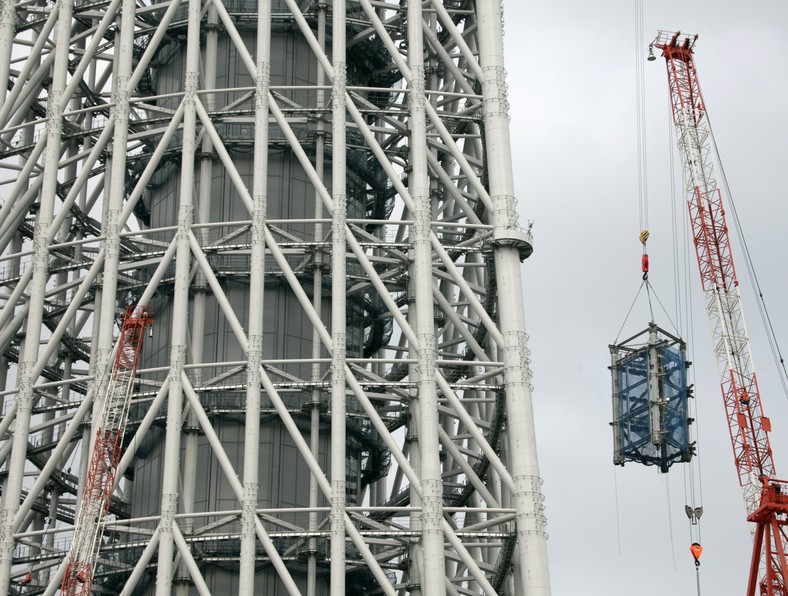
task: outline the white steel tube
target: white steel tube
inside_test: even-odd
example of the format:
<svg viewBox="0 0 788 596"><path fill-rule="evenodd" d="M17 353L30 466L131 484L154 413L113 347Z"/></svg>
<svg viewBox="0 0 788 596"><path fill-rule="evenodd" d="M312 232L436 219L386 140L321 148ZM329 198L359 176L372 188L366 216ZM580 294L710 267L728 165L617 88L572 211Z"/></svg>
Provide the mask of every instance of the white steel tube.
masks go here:
<svg viewBox="0 0 788 596"><path fill-rule="evenodd" d="M114 482L113 491L125 473L134 458L137 447L145 437L156 418L161 407L167 395L168 385L168 379L165 379L156 396L150 404L147 412L140 423L126 450L119 461Z"/></svg>
<svg viewBox="0 0 788 596"><path fill-rule="evenodd" d="M0 6L0 81L5 82L8 78L10 67L14 36L15 32L16 14L14 3L12 0L3 0ZM4 82L0 91L0 106L2 106L6 98L7 87Z"/></svg>
<svg viewBox="0 0 788 596"><path fill-rule="evenodd" d="M388 596L394 596L395 592L390 583L389 579L382 570L378 562L373 556L369 548L369 544L363 540L362 536L353 523L349 515L345 512L344 516L347 532L353 543L360 552L368 568L373 574L378 583L378 587Z"/></svg>
<svg viewBox="0 0 788 596"><path fill-rule="evenodd" d="M443 3L443 0L431 0L431 6L435 10L442 25L452 38L464 57L468 68L471 70L479 81L483 78L482 71L476 60L472 50L470 49L462 35L458 30Z"/></svg>
<svg viewBox="0 0 788 596"><path fill-rule="evenodd" d="M453 441L443 428L439 428L439 432L441 443L453 458L456 463L461 467L482 498L484 498L487 504L492 507L498 508L500 506L495 498L479 480L472 468Z"/></svg>
<svg viewBox="0 0 788 596"><path fill-rule="evenodd" d="M487 330L491 333L498 343L503 342L499 330L455 265L435 233L431 231L430 238L433 246L449 272L465 294L476 314L480 316ZM382 150L372 136L371 132L364 122L362 117L352 102L348 102L348 108L357 126L364 136L371 149L374 151L380 162L389 175L392 181L409 210L414 211L414 203L409 191L406 191L394 169L388 163ZM425 151L428 161L430 157L429 153ZM385 298L385 293L381 295Z"/></svg>
<svg viewBox="0 0 788 596"><path fill-rule="evenodd" d="M10 93L6 95L6 87L2 93L2 101L0 101L0 123L4 124L19 93L24 85L30 81L30 76L34 68L40 65L41 52L51 32L58 20L59 6L55 3L33 46L28 57L19 72L18 78ZM13 41L13 29L16 14L13 14L9 23L3 15L2 27L11 26L11 41ZM7 60L3 59L4 66L5 72L0 72L1 80L8 80L8 68L5 64ZM3 2L3 12L9 10L13 11L14 2ZM5 52L5 38L0 42L0 46ZM51 59L54 59L54 54L51 54Z"/></svg>
<svg viewBox="0 0 788 596"><path fill-rule="evenodd" d="M196 589L201 596L212 596L211 592L201 574L199 569L179 528L177 523L173 523L172 528L173 537L182 561L184 562L190 573L190 575Z"/></svg>
<svg viewBox="0 0 788 596"><path fill-rule="evenodd" d="M122 0L120 12L117 16L116 38L118 54L115 61L117 70L112 82L112 93L114 124L109 180L104 183L109 187L103 209L102 226L104 261L100 313L98 322L99 330L99 339L96 351L96 362L99 370L105 370L112 351L120 254L121 214L125 192L126 158L129 116L129 90L127 86L132 67L134 33L133 24L136 4L134 0ZM97 393L94 402L94 414L100 412L105 401L110 375L103 375L99 380ZM94 416L91 437L95 434L98 416Z"/></svg>
<svg viewBox="0 0 788 596"><path fill-rule="evenodd" d="M180 510L186 514L194 511L198 473L198 430L194 414L190 411L186 418L183 441L184 445L182 469L182 496L180 502ZM203 362L203 352L205 336L206 306L207 299L204 280L198 271L191 286L193 291L191 326L191 360L194 364ZM207 135L203 135L200 156L199 191L197 210L197 222L210 222L210 214L212 190L213 161L211 157L212 144ZM218 37L216 9L211 4L208 9L208 19L209 27L205 34L205 56L204 61L205 79L204 86L209 89L215 87ZM182 580L187 576L188 570L184 559L182 558L177 572L178 580L174 590L175 596L188 596L189 590L188 582ZM194 519L187 518L182 521L182 532L188 536L194 532ZM198 367L193 370L195 384L202 385L202 370ZM205 99L209 102L212 98L209 94ZM202 233L206 235L208 231L203 229Z"/></svg>
<svg viewBox="0 0 788 596"><path fill-rule="evenodd" d="M68 62L68 50L71 28L72 0L62 0L57 29L57 46L60 50L56 58L50 92L50 100L47 104L48 113L44 176L40 206L34 239L33 276L30 283L30 308L27 320L27 334L19 360L17 385L15 425L12 450L8 466L8 478L5 485L0 514L0 594L9 593L14 544L13 524L19 505L26 460L28 436L33 398L32 386L36 379L30 377L30 371L37 359L44 311L44 296L48 276L47 272L49 251L46 234L53 217L55 203L62 128L60 98L65 86Z"/></svg>
<svg viewBox="0 0 788 596"><path fill-rule="evenodd" d="M53 576L51 578L47 587L45 591L43 592L44 596L54 596L55 592L59 589L65 573L67 561L64 557Z"/></svg>
<svg viewBox="0 0 788 596"><path fill-rule="evenodd" d="M58 441L57 445L50 455L45 466L39 473L34 484L24 501L20 506L13 521L13 531L18 532L21 527L26 515L30 511L44 489L53 471L58 465L61 458L69 446L72 438L81 425L85 417L90 411L93 401L94 392L90 391L82 402Z"/></svg>
<svg viewBox="0 0 788 596"><path fill-rule="evenodd" d="M408 63L412 73L409 101L410 131L410 161L409 190L414 204L412 234L414 261L412 269L416 319L414 329L418 344L415 348L418 359L418 436L420 452L422 549L424 558L422 571L421 588L425 595L444 595L446 590L444 547L444 538L441 523L443 519L443 486L439 454L437 389L435 375L436 344L432 287L432 254L430 242L431 226L431 206L427 157L427 120L426 111L428 104L424 91L424 51L422 26L423 20L421 3L411 1L408 5Z"/></svg>
<svg viewBox="0 0 788 596"><path fill-rule="evenodd" d="M74 92L82 81L83 76L85 72L91 64L96 51L104 40L104 35L116 18L118 12L118 8L121 4L121 0L111 0L102 19L97 26L90 44L85 50L80 61L74 70L73 76L65 90L61 99L61 109L65 110ZM124 33L128 35L129 31Z"/></svg>
<svg viewBox="0 0 788 596"><path fill-rule="evenodd" d="M330 516L331 536L330 550L331 556L330 570L331 574L330 588L332 596L342 596L345 592L345 526L344 511L346 504L346 401L345 362L347 348L346 343L346 222L347 200L345 87L347 74L346 61L346 9L345 0L334 0L332 16L332 64L334 71L332 95L332 199L333 203L331 233L332 242L331 265L332 284L331 325L332 346L331 355L331 512Z"/></svg>
<svg viewBox="0 0 788 596"><path fill-rule="evenodd" d="M187 342L186 315L188 311L191 250L189 244L190 228L193 223L193 189L194 163L196 148L196 92L199 86L199 26L201 7L200 0L189 0L187 18L186 59L184 77L184 103L182 153L178 201L178 224L173 305L173 312L182 314L173 318L170 342L170 358L169 391L164 451L160 536L157 571L156 596L168 596L172 587L174 547L173 540L174 515L177 511L180 463L182 416L182 373L186 360Z"/></svg>
<svg viewBox="0 0 788 596"><path fill-rule="evenodd" d="M509 467L515 485L512 497L517 514L517 527L519 555L515 565L526 594L537 596L549 596L550 592L543 498L537 458L526 330L519 253L514 246L498 246L494 253L498 291L499 322L504 340L502 349L506 390L507 427ZM508 120L508 106L505 88L500 3L496 0L477 0L480 62L484 76L482 82L489 185L493 208L493 220L496 230L517 228Z"/></svg>
<svg viewBox="0 0 788 596"><path fill-rule="evenodd" d="M316 248L314 256L312 293L312 304L317 318L322 320L323 286L323 275L325 264L325 255L322 248ZM310 448L313 453L318 453L320 444L320 425L322 401L322 391L316 387L312 392L310 419ZM307 549L307 596L316 596L317 588L318 542L310 538ZM315 142L315 170L318 177L323 179L325 168L325 158L326 130L325 120L321 115L316 124L317 136ZM319 492L317 479L310 473L309 482L309 498L308 531L313 532L318 529L318 513L314 509L318 506ZM313 325L311 353L314 362L311 373L311 380L315 383L320 381L322 368L319 362L323 347L319 331ZM319 3L318 8L318 43L321 53L325 53L326 39L326 20L327 6ZM316 78L317 88L316 106L319 113L324 109L326 92L323 88L326 76L324 69L318 61ZM315 239L323 239L323 204L317 189L314 194L315 212Z"/></svg>
<svg viewBox="0 0 788 596"><path fill-rule="evenodd" d="M136 563L119 596L130 596L133 592L136 586L146 571L148 565L152 559L158 546L159 536L158 528L150 538L148 543Z"/></svg>
<svg viewBox="0 0 788 596"><path fill-rule="evenodd" d="M0 221L5 222L12 210L18 207L16 204L16 199L25 194L29 186L39 183L35 180L31 180L31 175L36 166L39 159L42 155L47 146L48 135L42 135L36 143L22 169L18 175L17 181L9 193L6 202L0 208Z"/></svg>
<svg viewBox="0 0 788 596"><path fill-rule="evenodd" d="M209 441L231 487L239 501L244 502L245 490L238 478L232 463L227 456L218 437L200 404L199 399L185 374L182 378L182 386L206 436ZM287 590L293 596L298 596L300 592L258 517L256 511L252 521L257 536L263 545Z"/></svg>
<svg viewBox="0 0 788 596"><path fill-rule="evenodd" d="M268 95L270 83L270 50L271 9L269 0L257 0L257 54L254 101L255 123L254 152L254 168L252 184L252 211L248 325L248 343L247 352L244 454L241 545L239 579L239 594L251 596L254 592L254 582L256 559L256 523L260 523L255 510L258 502L259 472L261 389L260 371L263 355L263 332L265 260L265 233L267 210L268 144Z"/></svg>

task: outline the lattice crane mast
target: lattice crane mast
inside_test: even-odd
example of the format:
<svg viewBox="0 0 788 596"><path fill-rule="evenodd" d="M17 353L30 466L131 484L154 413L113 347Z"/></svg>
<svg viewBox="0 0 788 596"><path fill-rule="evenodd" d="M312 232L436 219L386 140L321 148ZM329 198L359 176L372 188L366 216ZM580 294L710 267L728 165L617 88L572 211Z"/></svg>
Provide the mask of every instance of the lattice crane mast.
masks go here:
<svg viewBox="0 0 788 596"><path fill-rule="evenodd" d="M103 532L103 518L108 510L117 471L139 357L146 327L153 323L148 307L130 307L126 308L121 327L118 343L104 402L101 409L89 465L87 479L75 522L73 537L61 590L62 595L90 595L93 576Z"/></svg>
<svg viewBox="0 0 788 596"><path fill-rule="evenodd" d="M787 596L788 567L786 562L788 511L788 482L777 479L768 434L771 430L770 421L763 413L759 389L753 365L722 199L713 164L713 140L693 58L696 35L660 31L652 46L661 50L666 62L675 131L683 166L690 225L695 245L706 308L713 334L713 347L721 377L721 387L740 485L743 489L748 519L754 526L754 541L747 595L753 596L757 586L761 596Z"/></svg>

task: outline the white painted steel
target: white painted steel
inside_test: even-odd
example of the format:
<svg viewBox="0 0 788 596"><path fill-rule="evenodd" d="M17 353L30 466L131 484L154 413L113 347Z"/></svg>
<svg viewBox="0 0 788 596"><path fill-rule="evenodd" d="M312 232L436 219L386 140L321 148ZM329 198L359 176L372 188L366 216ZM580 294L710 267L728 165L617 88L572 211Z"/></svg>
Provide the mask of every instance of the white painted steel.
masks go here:
<svg viewBox="0 0 788 596"><path fill-rule="evenodd" d="M345 101L346 97L346 0L332 0L332 49L333 85L331 96L332 171L331 276L332 280L331 291L331 394L330 398L331 424L330 456L331 502L330 525L331 530L330 551L330 595L340 596L346 593L346 555L345 510L347 498L347 458L346 419L344 414L347 410L345 369L347 352L347 264L346 221L348 205L346 161L335 156L344 156L347 150Z"/></svg>
<svg viewBox="0 0 788 596"><path fill-rule="evenodd" d="M244 485L240 559L239 580L239 595L254 595L255 555L255 526L259 521L256 514L259 482L258 465L259 454L261 394L260 368L262 364L263 350L265 251L265 231L267 212L267 148L269 135L268 122L268 94L270 86L270 53L271 47L270 32L271 6L266 0L258 0L257 51L254 103L255 128L254 149L254 164L252 196L253 202L251 234L252 247L250 260L249 325L247 357L247 375L243 481ZM291 589L296 589L295 585L291 583Z"/></svg>
<svg viewBox="0 0 788 596"><path fill-rule="evenodd" d="M174 533L178 532L174 518L178 505L178 483L180 471L183 390L182 383L182 370L186 362L187 342L186 336L189 306L190 252L189 239L191 226L194 222L194 210L192 190L196 144L196 93L199 81L199 36L201 3L197 0L188 0L187 29L183 106L182 159L180 177L180 186L177 201L177 221L174 292L173 303L174 311L183 314L179 317L173 317L170 347L170 364L165 445L161 503L161 520L159 528L159 543L156 578L156 596L165 596L171 591L173 575L174 545Z"/></svg>
<svg viewBox="0 0 788 596"><path fill-rule="evenodd" d="M504 380L506 387L507 435L510 460L508 464L514 484L512 499L517 512L518 555L515 566L526 594L548 596L550 592L543 499L536 450L527 339L524 315L523 289L520 274L520 256L517 248L503 244L494 247L494 252L498 290L499 323L503 339ZM501 24L501 4L496 0L478 0L480 66L484 74L482 89L485 103L484 115L490 195L493 206L493 223L497 231L516 229L517 224L508 122L508 104L506 93Z"/></svg>
<svg viewBox="0 0 788 596"><path fill-rule="evenodd" d="M100 375L112 355L115 315L126 303L152 304L157 324L143 351L125 452L119 466L97 581L108 592L338 595L348 593L439 594L549 593L542 499L536 454L520 268L531 239L517 228L498 4L497 0L432 0L422 3L387 0L193 0L156 5L125 0L59 0L50 8L44 2L0 5L0 75L5 76L0 111L0 167L11 180L0 197L0 357L3 403L0 456L8 476L0 509L0 592L14 593L28 568L40 570L28 593L55 593L75 509L70 494L80 495L80 458L86 459L93 396L103 397Z"/></svg>
<svg viewBox="0 0 788 596"><path fill-rule="evenodd" d="M420 452L419 463L422 511L420 515L423 559L421 589L424 594L437 596L446 593L445 578L444 538L441 526L443 518L443 488L439 455L437 393L435 364L436 350L435 317L432 292L432 258L429 240L432 209L426 153L428 149L425 86L423 31L418 26L409 26L408 31L408 61L412 73L409 90L410 161L409 190L413 204L411 233L414 250L412 270L415 314L414 332L418 343L414 348L418 361L418 417L416 427ZM408 23L419 24L423 22L421 3L408 2Z"/></svg>
<svg viewBox="0 0 788 596"><path fill-rule="evenodd" d="M54 73L49 91L51 98L47 105L46 148L43 156L44 164L40 202L33 238L34 247L29 303L24 339L21 344L16 384L17 389L12 448L7 468L10 474L4 485L0 518L0 593L9 593L14 543L12 527L22 493L22 482L26 465L29 430L34 397L32 387L36 379L32 377L31 371L37 358L44 312L44 295L48 277L48 248L46 240L46 233L53 219L62 129L60 114L60 101L65 85L68 54L61 53L55 57ZM69 45L71 30L71 0L65 0L61 5L56 31L57 42L65 46Z"/></svg>
<svg viewBox="0 0 788 596"><path fill-rule="evenodd" d="M312 305L318 318L322 321L323 289L323 279L327 256L319 247L314 254L312 294ZM319 389L313 389L311 393L310 412L310 448L313 453L317 453L320 447L321 393ZM307 544L307 596L317 596L318 543L316 539L310 539ZM323 179L325 170L326 124L321 115L316 122L315 157L315 169L319 178ZM309 476L309 502L308 531L316 532L319 524L317 511L319 492L318 482L314 475ZM322 343L319 331L314 327L312 331L311 356L313 360L310 373L310 380L316 384L321 380L321 366L319 362L322 351ZM325 53L327 32L327 6L323 4L317 6L317 39L320 53ZM318 64L316 76L317 89L316 94L316 107L319 114L326 108L326 92L324 88L326 75L323 67ZM320 220L323 216L323 205L319 194L316 190L314 194L315 210L315 219ZM322 222L315 222L315 238L323 238L324 228Z"/></svg>

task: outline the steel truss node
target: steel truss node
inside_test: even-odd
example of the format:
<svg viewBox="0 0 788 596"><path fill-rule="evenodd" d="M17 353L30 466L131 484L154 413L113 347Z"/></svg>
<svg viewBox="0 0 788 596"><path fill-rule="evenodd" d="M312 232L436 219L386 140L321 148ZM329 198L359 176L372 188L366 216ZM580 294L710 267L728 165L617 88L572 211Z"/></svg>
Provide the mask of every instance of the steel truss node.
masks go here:
<svg viewBox="0 0 788 596"><path fill-rule="evenodd" d="M54 594L61 585L98 416L107 394L118 322L126 306L152 305L157 324L142 350L115 485L95 563L94 589L123 594L486 594L549 595L544 511L536 453L520 264L533 251L530 233L519 228L513 187L499 1L243 0L29 0L3 0L0 13L0 157L0 333L2 504L0 512L0 593Z"/></svg>

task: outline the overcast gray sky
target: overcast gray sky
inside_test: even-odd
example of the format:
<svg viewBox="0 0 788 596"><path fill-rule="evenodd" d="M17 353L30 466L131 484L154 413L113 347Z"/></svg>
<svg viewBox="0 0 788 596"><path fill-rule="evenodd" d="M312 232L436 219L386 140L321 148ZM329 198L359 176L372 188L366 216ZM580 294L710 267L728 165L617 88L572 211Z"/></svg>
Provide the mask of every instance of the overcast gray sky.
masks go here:
<svg viewBox="0 0 788 596"><path fill-rule="evenodd" d="M640 283L635 64L636 0L563 0L535 2L504 1L516 184L522 217L535 220L535 254L525 265L526 314L531 340L540 463L545 485L553 591L554 595L636 595L697 594L688 523L683 511L689 488L686 466L675 466L668 476L635 464L613 467L608 346L616 337ZM781 1L644 0L644 38L651 40L659 28L700 34L695 53L701 84L725 170L779 341L788 353L788 330L786 262L788 244L784 173L788 170L788 113L785 108L788 85L788 3ZM701 586L703 594L744 594L752 544L737 479L693 253L680 261L681 276L687 261L692 317L683 316L682 336L688 341L695 376L701 483L697 500L703 505ZM674 323L678 324L671 216L670 131L665 63L661 58L645 68L651 281ZM788 408L749 284L739 243L734 237L734 249L765 411L775 427L771 437L778 473L788 478ZM623 333L633 334L648 325L649 313L642 300ZM657 311L657 323L671 330L667 316ZM680 219L685 211L681 188L677 186ZM688 232L679 218L682 243Z"/></svg>

